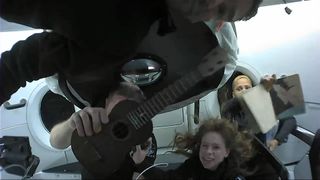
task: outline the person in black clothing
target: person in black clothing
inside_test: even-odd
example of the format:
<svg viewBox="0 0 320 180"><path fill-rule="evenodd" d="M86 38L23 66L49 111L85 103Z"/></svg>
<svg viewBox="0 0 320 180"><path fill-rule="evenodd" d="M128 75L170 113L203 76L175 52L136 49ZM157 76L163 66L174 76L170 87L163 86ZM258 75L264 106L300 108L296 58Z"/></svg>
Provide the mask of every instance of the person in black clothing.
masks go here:
<svg viewBox="0 0 320 180"><path fill-rule="evenodd" d="M234 98L228 101L222 105L222 116L234 120L239 126L239 130L246 129L246 125L247 121L244 113L236 97L240 96L243 93L248 89L252 88L253 86L251 79L245 75L239 75L233 80L232 85L232 94ZM270 150L274 150L279 144L286 142L289 134L297 127L296 120L294 117L290 117L279 120L279 125L276 133L274 137L271 137L271 139L267 139L267 134L260 133L256 135L263 143L267 145ZM275 81L275 76L271 77L268 76L263 79L261 83L263 83L267 90L272 88L273 81Z"/></svg>
<svg viewBox="0 0 320 180"><path fill-rule="evenodd" d="M100 133L102 124L106 124L110 121L108 117L115 105L124 100L129 99L139 102L141 102L144 100L144 96L138 87L132 84L123 82L115 91L114 90L106 100L106 104L104 108L87 107L79 111L74 113L69 119L54 126L51 131L50 138L50 142L52 146L58 149L64 149L71 145L71 139L73 131L77 130L79 136L92 136L96 133ZM122 168L111 175L110 179L130 179L135 171L138 171L153 164L156 158L157 147L157 143L154 134L142 145L137 145L133 147L131 152L128 152L126 159L122 164ZM95 179L100 178L90 173L86 170L86 167L83 167L82 174L82 179ZM141 159L141 156L148 157Z"/></svg>
<svg viewBox="0 0 320 180"><path fill-rule="evenodd" d="M105 102L101 101L106 98L110 89L119 82L119 68L127 61L136 56L136 50L155 22L160 22L157 31L158 35L164 37L168 34L175 31L176 27L173 21L172 15L179 16L191 22L196 22L212 18L216 20L232 21L249 19L256 14L258 7L262 0L212 0L208 1L192 0L187 1L177 0L125 0L97 1L92 2L84 1L61 1L51 0L47 1L35 0L0 0L0 17L8 21L21 24L40 29L51 30L32 35L25 40L17 42L10 51L2 52L0 63L0 104L9 99L11 95L28 82L57 74L67 80L83 99L87 100L91 106L103 106ZM163 84L153 84L154 89L144 90L147 98L163 88ZM163 77L163 81L168 80Z"/></svg>
<svg viewBox="0 0 320 180"><path fill-rule="evenodd" d="M175 179L180 180L191 179L195 180L228 179L244 179L245 176L252 173L246 169L245 162L251 158L254 152L251 142L252 140L251 136L238 131L236 126L229 121L224 119L211 119L206 121L200 126L195 135L187 134L184 135L178 134L175 139L175 144L177 147L177 151L184 152L184 154L188 153L190 157L176 169L165 171L156 167L150 168L141 175L146 179Z"/></svg>

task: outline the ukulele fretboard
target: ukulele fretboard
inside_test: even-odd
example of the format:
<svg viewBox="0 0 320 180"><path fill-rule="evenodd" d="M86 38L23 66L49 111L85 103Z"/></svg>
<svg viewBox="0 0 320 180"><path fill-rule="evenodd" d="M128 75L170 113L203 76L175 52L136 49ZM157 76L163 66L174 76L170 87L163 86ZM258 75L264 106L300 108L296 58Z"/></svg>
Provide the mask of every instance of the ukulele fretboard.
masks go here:
<svg viewBox="0 0 320 180"><path fill-rule="evenodd" d="M188 73L188 74L177 80L172 84L158 93L148 100L143 103L136 109L128 113L127 117L134 126L137 129L141 127L146 123L151 120L154 116L163 110L164 108L173 103L180 97L184 94L192 87L199 82L202 78L201 74L198 70Z"/></svg>

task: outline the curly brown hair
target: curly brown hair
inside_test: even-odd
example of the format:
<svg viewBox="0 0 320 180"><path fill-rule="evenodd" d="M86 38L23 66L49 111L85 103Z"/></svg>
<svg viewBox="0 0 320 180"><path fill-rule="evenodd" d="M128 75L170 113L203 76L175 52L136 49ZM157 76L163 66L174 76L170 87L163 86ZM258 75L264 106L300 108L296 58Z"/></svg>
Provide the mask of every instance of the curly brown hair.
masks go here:
<svg viewBox="0 0 320 180"><path fill-rule="evenodd" d="M254 149L252 145L253 138L250 134L246 132L242 132L238 131L237 127L227 119L210 119L204 121L199 127L195 135L188 133L185 134L177 133L174 140L174 146L176 149L176 153L184 154L190 157L193 156L198 156L201 142L203 136L209 132L214 132L218 133L223 137L225 144L226 148L230 150L229 156L228 156L227 160L231 166L230 169L235 169L245 174L250 174L242 166L249 160L254 156Z"/></svg>

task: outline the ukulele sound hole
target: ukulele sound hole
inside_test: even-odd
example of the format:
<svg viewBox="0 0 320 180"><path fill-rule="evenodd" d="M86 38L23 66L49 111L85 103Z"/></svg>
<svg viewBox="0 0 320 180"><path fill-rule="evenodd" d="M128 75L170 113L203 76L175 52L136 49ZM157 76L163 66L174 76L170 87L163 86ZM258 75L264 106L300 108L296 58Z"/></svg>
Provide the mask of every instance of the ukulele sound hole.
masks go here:
<svg viewBox="0 0 320 180"><path fill-rule="evenodd" d="M121 140L124 139L128 136L129 130L126 124L120 122L116 124L115 124L112 130L113 135L117 138Z"/></svg>

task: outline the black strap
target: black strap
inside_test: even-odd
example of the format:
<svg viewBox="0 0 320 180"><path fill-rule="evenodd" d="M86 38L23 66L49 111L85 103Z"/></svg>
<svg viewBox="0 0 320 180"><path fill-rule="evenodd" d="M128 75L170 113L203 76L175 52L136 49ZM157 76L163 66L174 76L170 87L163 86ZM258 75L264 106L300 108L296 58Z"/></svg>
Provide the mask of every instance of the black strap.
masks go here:
<svg viewBox="0 0 320 180"><path fill-rule="evenodd" d="M309 153L310 167L311 165L312 178L315 179L320 179L320 129L318 129L314 137Z"/></svg>
<svg viewBox="0 0 320 180"><path fill-rule="evenodd" d="M198 100L194 102L194 124L199 124L199 119L200 117L199 116L200 112L199 114L200 108L200 100Z"/></svg>
<svg viewBox="0 0 320 180"><path fill-rule="evenodd" d="M86 107L83 103L78 100L70 91L70 90L67 85L67 82L63 75L59 74L58 76L58 80L59 86L61 90L68 100L79 108L82 109Z"/></svg>

